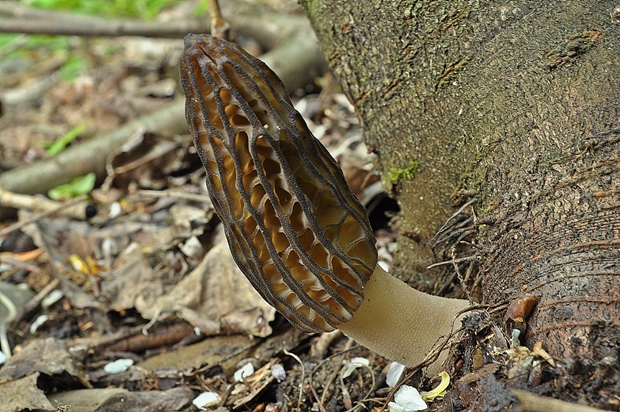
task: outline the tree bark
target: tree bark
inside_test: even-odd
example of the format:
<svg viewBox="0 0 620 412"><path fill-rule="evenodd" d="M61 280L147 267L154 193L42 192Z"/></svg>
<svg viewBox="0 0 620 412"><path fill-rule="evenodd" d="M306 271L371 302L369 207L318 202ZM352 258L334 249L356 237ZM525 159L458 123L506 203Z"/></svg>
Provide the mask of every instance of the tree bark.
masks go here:
<svg viewBox="0 0 620 412"><path fill-rule="evenodd" d="M404 0L386 1L300 0L320 39L325 57L363 120L367 145L379 154L381 169L389 186L390 171L405 170L413 159L419 164L415 177L392 183L401 207L399 251L396 271L406 278L414 277L425 289L436 290L437 277L454 268L450 264L426 270L434 261L452 257L469 257L463 268L477 262L482 287L471 291L489 305L508 303L531 293L538 301L521 342L530 347L539 340L550 354L561 361L565 372L579 377L579 388L567 387L569 380L556 380L544 389L566 399L577 399L584 394L591 402L610 407L614 393L620 393L618 365L620 352L620 8L613 1L476 1ZM470 200L475 201L453 219L448 219Z"/></svg>

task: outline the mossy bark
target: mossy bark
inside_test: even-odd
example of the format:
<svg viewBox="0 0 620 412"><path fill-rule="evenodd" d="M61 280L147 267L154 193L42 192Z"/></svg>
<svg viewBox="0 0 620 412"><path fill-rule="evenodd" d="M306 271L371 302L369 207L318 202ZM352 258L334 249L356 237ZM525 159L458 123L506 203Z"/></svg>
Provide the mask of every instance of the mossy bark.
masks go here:
<svg viewBox="0 0 620 412"><path fill-rule="evenodd" d="M397 269L406 278L414 276L432 290L434 272L424 269L438 258L427 244L458 207L475 197L474 209L468 208L475 236L467 238L481 245L477 248L482 277L481 300L490 304L509 302L529 292L539 299L529 323L525 341L530 346L539 341L555 357L585 368L584 383L595 373L618 378L604 362L619 362L620 352L620 14L616 1L512 2L403 0L389 1L300 0L319 37L326 58L363 120L367 144L378 153L382 172L405 167L414 159L420 165L413 179L398 183L398 198L402 211L401 231L409 235L400 237ZM562 392L561 384L552 390Z"/></svg>

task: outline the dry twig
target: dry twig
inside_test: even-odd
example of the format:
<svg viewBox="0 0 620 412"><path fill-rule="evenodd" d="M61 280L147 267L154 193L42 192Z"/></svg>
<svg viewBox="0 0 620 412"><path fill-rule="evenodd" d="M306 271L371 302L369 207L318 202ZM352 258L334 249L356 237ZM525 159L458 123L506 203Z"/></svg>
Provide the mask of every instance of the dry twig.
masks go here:
<svg viewBox="0 0 620 412"><path fill-rule="evenodd" d="M67 207L61 202L55 201L43 196L37 195L34 196L15 193L0 188L0 207L9 207L28 210L36 212L44 212L53 211L61 215L73 218L79 220L86 220L94 216L96 209L92 206L86 203L78 203L71 207Z"/></svg>
<svg viewBox="0 0 620 412"><path fill-rule="evenodd" d="M582 405L574 404L551 398L539 396L523 390L512 390L513 393L521 403L518 411L541 412L604 412L600 409Z"/></svg>
<svg viewBox="0 0 620 412"><path fill-rule="evenodd" d="M68 35L91 36L136 36L174 38L179 38L188 32L201 32L208 31L208 26L199 19L189 19L182 21L163 22L159 21L152 21L148 22L128 19L108 19L65 12L38 9L25 6L15 2L1 1L0 6L0 14L12 16L12 18L0 18L0 32L14 33Z"/></svg>
<svg viewBox="0 0 620 412"><path fill-rule="evenodd" d="M39 213L28 218L11 225L0 231L0 236L4 236L15 231L20 229L25 226L31 223L38 221L42 219L59 213L63 210L76 206L78 204L83 202L86 196L81 196L71 201L60 205L54 208L41 213Z"/></svg>

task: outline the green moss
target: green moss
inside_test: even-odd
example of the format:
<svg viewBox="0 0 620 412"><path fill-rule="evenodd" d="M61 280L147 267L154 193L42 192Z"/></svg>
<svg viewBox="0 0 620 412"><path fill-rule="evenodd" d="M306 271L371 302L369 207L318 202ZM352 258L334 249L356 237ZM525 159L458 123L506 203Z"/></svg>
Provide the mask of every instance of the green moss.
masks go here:
<svg viewBox="0 0 620 412"><path fill-rule="evenodd" d="M390 183L394 185L399 183L404 180L410 180L414 177L416 172L419 165L417 161L411 160L408 167L404 168L392 168L388 174L388 178Z"/></svg>

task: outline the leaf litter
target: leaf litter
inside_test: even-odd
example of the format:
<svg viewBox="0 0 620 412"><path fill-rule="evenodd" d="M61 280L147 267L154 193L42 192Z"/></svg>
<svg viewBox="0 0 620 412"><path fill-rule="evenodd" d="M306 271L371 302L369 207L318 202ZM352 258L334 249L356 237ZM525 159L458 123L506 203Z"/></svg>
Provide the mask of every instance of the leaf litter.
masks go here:
<svg viewBox="0 0 620 412"><path fill-rule="evenodd" d="M191 401L202 392L217 393L220 410L308 410L322 404L334 411L343 408L343 392L352 401L380 405L366 397L376 374L379 385L388 362L359 347L339 355L348 339L335 333L326 351L312 349L326 339L300 333L284 322L256 293L234 263L204 187L204 173L188 136L170 136L154 133L137 133L129 144L119 148L107 161L105 181L90 193L90 201L98 206L98 215L85 222L59 216L36 219L1 240L0 282L28 285L27 299L11 296L21 312L18 322L10 324L8 334L13 355L0 369L0 388L1 410L37 409L42 410L194 410ZM0 98L4 105L0 123L0 171L47 157L44 148L57 139L79 129L68 145L74 145L104 131L108 131L174 98L174 62L183 46L181 41L142 39L80 39L74 52L92 51L85 69L71 81L55 75L67 55L47 55L26 59L21 77L15 74ZM323 93L294 99L314 132L340 161L351 186L360 197L376 195L378 178L373 172L373 161L362 141L362 131L353 109L344 96L334 92L333 78L326 76ZM331 383L341 370L342 360L364 355L371 360L371 368L352 371L344 386ZM234 372L251 362L255 372L235 383ZM39 302L51 293L57 296L49 306L27 306L29 301ZM120 359L127 369L106 373L106 366ZM31 212L20 210L18 220L33 219ZM312 387L321 398L313 397L308 376L313 371ZM25 251L13 245L31 242ZM301 363L286 354L296 352ZM39 322L32 332L29 327L39 317Z"/></svg>

